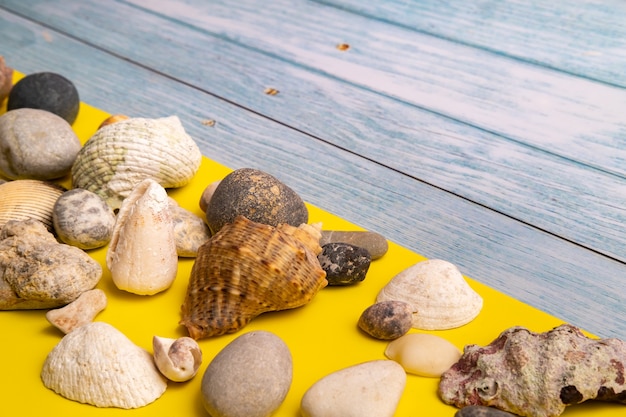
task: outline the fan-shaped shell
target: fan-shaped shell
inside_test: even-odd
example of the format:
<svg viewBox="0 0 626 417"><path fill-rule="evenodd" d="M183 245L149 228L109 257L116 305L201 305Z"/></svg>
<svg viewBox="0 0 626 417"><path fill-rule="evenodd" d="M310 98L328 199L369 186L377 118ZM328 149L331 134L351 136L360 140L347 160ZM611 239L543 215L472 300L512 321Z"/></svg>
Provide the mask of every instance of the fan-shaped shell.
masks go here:
<svg viewBox="0 0 626 417"><path fill-rule="evenodd" d="M456 266L447 261L435 259L420 262L400 272L380 291L377 297L378 302L389 300L405 301L414 307L412 327L425 330L441 330L459 327L472 321L481 311L483 303L481 296L472 289Z"/></svg>
<svg viewBox="0 0 626 417"><path fill-rule="evenodd" d="M57 200L63 193L66 190L62 187L53 183L39 180L23 179L0 183L0 228L10 220L25 220L31 218L41 221L46 226L49 231L53 232L53 226L52 215L54 206Z"/></svg>
<svg viewBox="0 0 626 417"><path fill-rule="evenodd" d="M192 271L182 310L181 324L187 327L191 337L198 339L237 331L261 313L298 307L307 304L327 283L324 270L320 266L316 256L321 250L319 243L320 233L317 227L305 224L297 228L286 224L275 227L254 222L240 215L234 222L226 225L206 243L200 247Z"/></svg>
<svg viewBox="0 0 626 417"><path fill-rule="evenodd" d="M77 188L83 188L98 194L114 209L119 208L121 202L139 182L147 178L151 178L166 188L180 187L188 183L195 174L200 166L202 155L194 141L185 131L177 116L156 119L140 118L131 118L107 125L99 129L85 144L79 153L72 168L73 185Z"/></svg>

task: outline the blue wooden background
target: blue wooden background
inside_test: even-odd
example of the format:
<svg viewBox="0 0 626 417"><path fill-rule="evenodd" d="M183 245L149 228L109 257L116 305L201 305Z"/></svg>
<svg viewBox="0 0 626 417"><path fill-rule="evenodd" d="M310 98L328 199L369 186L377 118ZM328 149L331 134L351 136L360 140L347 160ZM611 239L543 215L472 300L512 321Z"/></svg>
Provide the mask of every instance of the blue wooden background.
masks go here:
<svg viewBox="0 0 626 417"><path fill-rule="evenodd" d="M56 71L74 81L83 101L112 113L154 117L177 114L206 156L230 167L256 167L277 176L312 203L428 257L445 259L458 265L465 274L600 336L626 338L626 3L622 0L552 1L519 0L483 1L420 1L188 0L184 1L0 0L0 55L20 72Z"/></svg>

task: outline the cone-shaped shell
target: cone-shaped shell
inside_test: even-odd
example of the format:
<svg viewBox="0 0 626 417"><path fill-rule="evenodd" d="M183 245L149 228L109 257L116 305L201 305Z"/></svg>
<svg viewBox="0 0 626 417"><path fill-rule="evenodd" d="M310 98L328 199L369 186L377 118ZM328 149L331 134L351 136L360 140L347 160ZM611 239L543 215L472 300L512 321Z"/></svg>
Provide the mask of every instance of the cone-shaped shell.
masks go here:
<svg viewBox="0 0 626 417"><path fill-rule="evenodd" d="M199 249L192 271L182 310L181 324L186 326L192 338L197 339L238 331L260 313L298 307L307 304L327 283L324 270L320 266L316 256L321 250L319 243L320 234L319 229L311 225L304 224L297 228L286 224L275 227L253 222L240 215L234 222L225 226Z"/></svg>
<svg viewBox="0 0 626 417"><path fill-rule="evenodd" d="M166 188L180 187L188 183L195 174L200 166L202 155L194 141L185 131L177 115L159 119L131 118L107 125L99 129L85 144L79 153L72 168L73 187L86 189L100 195L114 209L119 208L121 202L139 182L149 177Z"/></svg>
<svg viewBox="0 0 626 417"><path fill-rule="evenodd" d="M47 357L42 368L41 377L45 386L66 398L100 407L116 407L126 409L142 407L152 402L161 396L166 389L167 383L156 367L152 357L148 352L136 345L122 333L109 324L101 322L94 322L84 325L64 336Z"/></svg>
<svg viewBox="0 0 626 417"><path fill-rule="evenodd" d="M64 188L53 183L39 180L23 179L6 182L0 185L0 228L10 220L25 220L31 218L41 221L49 231L53 232L53 227L52 214L55 203L65 190Z"/></svg>
<svg viewBox="0 0 626 417"><path fill-rule="evenodd" d="M378 302L389 300L403 301L411 304L414 310L412 327L425 330L441 330L455 328L468 323L474 319L482 309L483 301L479 294L472 289L456 266L447 261L435 259L420 262L400 272L381 290L377 297Z"/></svg>
<svg viewBox="0 0 626 417"><path fill-rule="evenodd" d="M123 203L118 214L106 258L106 262L114 282L119 289L142 295L150 295L167 289L176 277L178 265L174 227L168 196L164 188L151 179L146 179L137 185Z"/></svg>

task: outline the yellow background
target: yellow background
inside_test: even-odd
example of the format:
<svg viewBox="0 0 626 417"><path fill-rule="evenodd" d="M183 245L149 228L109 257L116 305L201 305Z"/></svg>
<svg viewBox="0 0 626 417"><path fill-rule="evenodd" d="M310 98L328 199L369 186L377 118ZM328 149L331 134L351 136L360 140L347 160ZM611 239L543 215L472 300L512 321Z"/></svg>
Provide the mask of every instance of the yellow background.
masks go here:
<svg viewBox="0 0 626 417"><path fill-rule="evenodd" d="M285 401L277 411L276 416L299 416L299 404L303 394L317 380L334 371L366 361L385 358L383 353L387 343L367 336L358 329L357 322L362 311L374 302L377 292L397 273L425 258L419 255L390 242L389 251L383 258L373 261L365 281L354 286L325 288L307 305L298 309L262 314L238 333L199 341L205 358L197 376L187 383L170 383L163 396L150 405L134 410L104 409L67 400L44 387L39 375L45 357L63 335L46 321L45 311L0 311L0 327L2 334L0 346L0 416L30 415L35 416L175 416L208 416L200 402L200 383L204 370L213 357L229 342L245 332L260 329L271 331L282 338L291 350L294 368L292 385ZM153 296L140 296L122 292L114 286L104 262L106 247L89 253L103 265L103 276L98 286L107 293L109 306L95 319L113 324L134 342L150 351L153 335L176 338L187 334L184 328L177 325L193 259L180 259L177 279L169 290ZM449 340L461 349L467 344L487 345L502 331L512 326L521 325L536 331L547 331L562 321L468 278L469 283L484 298L484 308L478 317L469 324L454 330L431 332ZM406 387L395 416L453 416L457 409L441 402L436 394L438 379L408 375ZM198 204L201 193L208 184L224 177L231 170L204 157L200 170L189 185L169 192L181 205L201 216ZM73 126L82 142L89 138L108 114L81 102L79 116ZM622 404L588 403L567 408L564 416L622 416L625 410ZM326 230L360 230L357 226L309 204L311 222L321 221ZM67 177L62 182L69 187L71 183Z"/></svg>

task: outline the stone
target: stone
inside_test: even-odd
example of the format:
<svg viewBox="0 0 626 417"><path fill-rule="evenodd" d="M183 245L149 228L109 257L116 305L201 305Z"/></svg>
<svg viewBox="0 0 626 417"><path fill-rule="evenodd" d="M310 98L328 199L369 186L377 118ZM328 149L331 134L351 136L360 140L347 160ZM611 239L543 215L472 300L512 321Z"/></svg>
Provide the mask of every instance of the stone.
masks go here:
<svg viewBox="0 0 626 417"><path fill-rule="evenodd" d="M326 277L329 286L349 285L364 281L371 262L371 257L368 250L345 243L336 242L327 244L322 246L322 252L318 255L318 259L322 268L327 273Z"/></svg>
<svg viewBox="0 0 626 417"><path fill-rule="evenodd" d="M13 68L6 66L5 62L4 57L0 55L0 105L7 98L11 89L13 85Z"/></svg>
<svg viewBox="0 0 626 417"><path fill-rule="evenodd" d="M322 378L312 385L305 393L301 402L301 410L303 417L393 417L406 384L406 374L402 367L394 361L386 360L373 360L336 371Z"/></svg>
<svg viewBox="0 0 626 417"><path fill-rule="evenodd" d="M396 361L409 373L425 377L429 377L438 378L461 358L461 352L457 347L447 340L439 336L425 333L409 333L398 338L389 343L385 351L385 355L390 359Z"/></svg>
<svg viewBox="0 0 626 417"><path fill-rule="evenodd" d="M104 246L110 241L116 221L115 214L102 198L94 193L84 189L77 188L65 192L57 199L52 212L53 227L59 239L65 243L85 250L98 248Z"/></svg>
<svg viewBox="0 0 626 417"><path fill-rule="evenodd" d="M250 168L242 168L232 172L222 179L215 189L206 209L206 217L207 223L213 234L217 233L225 224L232 223L237 216L241 215L254 222L276 226L282 223L289 224L296 227L308 221L308 209L298 194L275 177L262 171Z"/></svg>
<svg viewBox="0 0 626 417"><path fill-rule="evenodd" d="M370 254L372 261L381 257L388 251L388 243L385 237L375 232L367 231L341 231L323 230L320 245L324 245L328 243L339 242L345 243L366 249Z"/></svg>
<svg viewBox="0 0 626 417"><path fill-rule="evenodd" d="M454 417L517 417L516 415L491 407L485 406L473 405L471 406L467 406L462 408L455 413Z"/></svg>
<svg viewBox="0 0 626 417"><path fill-rule="evenodd" d="M57 115L44 110L23 108L9 111L0 117L0 173L10 179L26 179L49 180L59 178L68 174L81 147L79 140L69 123Z"/></svg>
<svg viewBox="0 0 626 417"><path fill-rule="evenodd" d="M396 339L405 334L409 331L412 325L412 319L413 309L411 305L401 301L389 300L376 303L368 307L361 315L358 322L358 327L366 333L375 338L383 340L391 340Z"/></svg>
<svg viewBox="0 0 626 417"><path fill-rule="evenodd" d="M200 198L199 202L199 206L202 211L202 212L206 212L207 208L212 197L216 189L220 182L221 181L215 181L206 186Z"/></svg>
<svg viewBox="0 0 626 417"><path fill-rule="evenodd" d="M292 381L293 367L291 354L287 346L279 336L266 331L252 331L239 336L222 349L209 364L202 378L201 387L202 402L207 412L213 417L268 417L276 411L285 399Z"/></svg>
<svg viewBox="0 0 626 417"><path fill-rule="evenodd" d="M7 106L7 110L26 108L39 109L48 111L57 115L64 119L70 124L74 122L78 114L80 101L77 89L71 81L59 74L51 72L41 72L28 75L23 78L14 85L9 94Z"/></svg>

